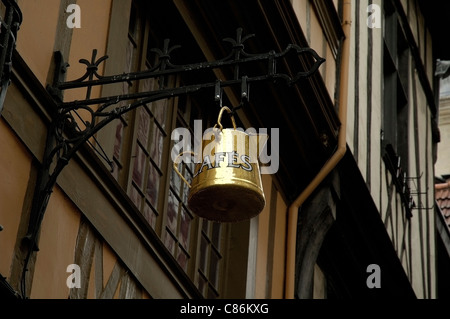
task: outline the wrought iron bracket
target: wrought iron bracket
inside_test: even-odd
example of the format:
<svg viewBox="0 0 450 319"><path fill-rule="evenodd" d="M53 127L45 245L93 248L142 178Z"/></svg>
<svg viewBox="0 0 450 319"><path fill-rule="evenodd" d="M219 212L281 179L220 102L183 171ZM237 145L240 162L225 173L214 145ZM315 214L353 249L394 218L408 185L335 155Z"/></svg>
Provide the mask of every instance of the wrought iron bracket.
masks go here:
<svg viewBox="0 0 450 319"><path fill-rule="evenodd" d="M180 46L170 46L170 41L165 39L163 49L151 49L157 56L157 64L149 70L108 76L98 75L99 65L109 57L104 56L97 59L97 51L93 50L90 61L82 58L79 62L86 65L86 73L76 80L66 81L68 63L64 61L60 52L55 52L55 71L53 83L47 89L54 99L57 106L49 127L43 161L39 170L31 211L29 226L25 239L28 243L29 253L25 262L22 278L24 283L27 264L32 252L38 250L37 237L47 205L58 176L81 146L95 136L95 134L109 123L139 106L159 100L193 93L210 88L214 91L214 101L221 106L223 88L237 86L240 90L241 105L233 108L233 112L249 99L249 88L252 83L264 81L283 81L288 85L293 85L298 81L314 74L325 60L310 48L305 48L290 43L283 52L277 53L273 51L260 54L250 54L244 51L244 42L255 35L242 36L242 29L238 28L235 39L227 38L223 40L232 44L231 52L223 59L192 64L176 65L171 62L171 53ZM160 86L155 90L95 98L91 98L91 91L93 87L125 82L131 83L146 79L156 79ZM232 79L201 82L201 75L199 75L200 83L168 88L167 77L196 72L211 71L216 69L231 71ZM303 55L303 65L305 69L291 75L277 72L277 64L288 55ZM86 88L86 96L85 100L64 101L63 92L67 90ZM265 73L247 76L242 70L243 66L251 63L261 63L266 65ZM82 120L77 111L87 112L90 118ZM99 106L94 110L93 105ZM79 122L83 123L81 128Z"/></svg>
<svg viewBox="0 0 450 319"><path fill-rule="evenodd" d="M0 76L0 116L2 112L7 90L10 84L10 76L12 69L12 54L16 46L18 31L22 22L22 14L20 8L14 0L2 0L2 2L6 8L5 14L3 20L0 19Z"/></svg>
<svg viewBox="0 0 450 319"><path fill-rule="evenodd" d="M387 169L390 171L397 191L400 196L402 202L405 209L405 214L408 219L412 218L412 210L417 207L412 195L410 186L407 184L408 179L402 167L401 162L401 158L396 153L391 143L385 146L386 153L383 155L383 159L386 164Z"/></svg>

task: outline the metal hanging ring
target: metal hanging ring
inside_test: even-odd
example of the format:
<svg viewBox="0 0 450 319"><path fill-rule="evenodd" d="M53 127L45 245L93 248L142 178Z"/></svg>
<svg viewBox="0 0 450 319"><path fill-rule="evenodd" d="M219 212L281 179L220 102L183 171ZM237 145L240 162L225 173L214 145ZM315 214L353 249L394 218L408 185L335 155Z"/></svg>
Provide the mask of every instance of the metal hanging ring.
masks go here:
<svg viewBox="0 0 450 319"><path fill-rule="evenodd" d="M223 130L223 126L221 123L221 119L224 111L226 110L228 114L229 114L232 121L233 127L235 131L237 129L235 121L233 114L233 112L227 106L223 106L220 111L219 114L218 118L217 123L214 127L213 129L216 129L218 125L219 126L221 131Z"/></svg>

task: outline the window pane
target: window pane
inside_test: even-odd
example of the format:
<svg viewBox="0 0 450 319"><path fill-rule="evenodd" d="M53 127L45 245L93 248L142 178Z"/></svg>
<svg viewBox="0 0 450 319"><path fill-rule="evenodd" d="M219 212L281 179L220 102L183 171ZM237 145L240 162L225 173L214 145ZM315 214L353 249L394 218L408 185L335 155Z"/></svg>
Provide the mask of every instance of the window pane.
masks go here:
<svg viewBox="0 0 450 319"><path fill-rule="evenodd" d="M117 181L119 178L119 171L121 170L121 166L119 162L116 158L113 158L114 162L112 163L114 164L113 167L112 175Z"/></svg>
<svg viewBox="0 0 450 319"><path fill-rule="evenodd" d="M176 253L175 252L175 245L176 245L175 241L170 232L166 230L165 234L164 243L165 245L172 254Z"/></svg>
<svg viewBox="0 0 450 319"><path fill-rule="evenodd" d="M209 222L205 219L203 219L202 222L202 229L206 236L209 236Z"/></svg>
<svg viewBox="0 0 450 319"><path fill-rule="evenodd" d="M205 288L207 285L207 281L206 281L201 273L199 273L198 280L198 288L202 294L204 294Z"/></svg>
<svg viewBox="0 0 450 319"><path fill-rule="evenodd" d="M212 223L212 241L214 245L217 249L220 249L220 236L221 224L219 223Z"/></svg>
<svg viewBox="0 0 450 319"><path fill-rule="evenodd" d="M161 126L164 130L165 128L165 122L168 104L168 99L163 99L165 100L161 100L153 102L150 108L156 120Z"/></svg>
<svg viewBox="0 0 450 319"><path fill-rule="evenodd" d="M169 193L168 203L167 216L167 227L174 233L176 233L177 225L177 221L179 204L178 200L172 192L171 190Z"/></svg>
<svg viewBox="0 0 450 319"><path fill-rule="evenodd" d="M138 139L142 144L145 148L147 148L148 142L148 138L150 127L150 116L148 112L146 111L145 107L141 107L137 109L138 119Z"/></svg>
<svg viewBox="0 0 450 319"><path fill-rule="evenodd" d="M179 240L181 245L187 250L188 250L189 246L189 240L190 226L191 218L188 212L183 208L181 211L181 221L179 233Z"/></svg>
<svg viewBox="0 0 450 319"><path fill-rule="evenodd" d="M139 145L137 145L135 161L134 162L133 174L132 177L134 182L141 188L142 188L143 177L145 168L146 156L142 149Z"/></svg>
<svg viewBox="0 0 450 319"><path fill-rule="evenodd" d="M192 178L195 167L195 157L193 156L190 163L186 164L187 169L188 168L191 178ZM193 143L192 145L194 145Z"/></svg>
<svg viewBox="0 0 450 319"><path fill-rule="evenodd" d="M124 129L124 125L120 119L119 118L116 128L115 138L114 151L114 156L118 159L120 159L120 155L121 151L122 143Z"/></svg>
<svg viewBox="0 0 450 319"><path fill-rule="evenodd" d="M132 71L133 57L134 55L135 47L134 43L130 40L129 39L128 44L126 51L125 71L127 73L128 73Z"/></svg>
<svg viewBox="0 0 450 319"><path fill-rule="evenodd" d="M190 189L184 182L181 184L182 188L182 194L179 194L182 196L180 196L183 203L187 204L188 200L188 197ZM184 169L184 174L183 174L186 180L190 183L192 182L192 176L188 170L186 169L186 165L183 165Z"/></svg>
<svg viewBox="0 0 450 319"><path fill-rule="evenodd" d="M203 235L201 236L200 251L200 261L199 266L201 271L202 270L206 275L207 265L207 261L208 243L206 239L205 239Z"/></svg>
<svg viewBox="0 0 450 319"><path fill-rule="evenodd" d="M134 185L132 185L130 189L130 195L129 193L130 198L137 207L139 209L141 209L141 203L142 199L141 195Z"/></svg>
<svg viewBox="0 0 450 319"><path fill-rule="evenodd" d="M182 190L181 198L182 202L187 205L188 201L188 198L190 189L187 185L183 183L182 186L183 192ZM190 182L189 179L188 181Z"/></svg>
<svg viewBox="0 0 450 319"><path fill-rule="evenodd" d="M175 169L172 168L171 171L171 179L170 183L175 193L180 194L181 186L182 181L180 177L175 170ZM181 169L181 165L178 165L178 169L180 170Z"/></svg>
<svg viewBox="0 0 450 319"><path fill-rule="evenodd" d="M177 260L181 267L186 271L187 271L187 269L189 257L181 247L180 249L179 247L178 252Z"/></svg>
<svg viewBox="0 0 450 319"><path fill-rule="evenodd" d="M218 284L218 274L220 257L214 249L212 249L211 252L210 265L209 280L212 285L216 288L217 288Z"/></svg>
<svg viewBox="0 0 450 319"><path fill-rule="evenodd" d="M144 206L144 209L143 214L145 218L149 223L154 230L155 228L157 215L156 214L147 202L146 202Z"/></svg>
<svg viewBox="0 0 450 319"><path fill-rule="evenodd" d="M161 165L161 160L163 148L164 138L164 134L163 134L158 126L154 124L152 130L152 138L150 148L150 155L155 163L156 163L159 168Z"/></svg>
<svg viewBox="0 0 450 319"><path fill-rule="evenodd" d="M160 179L160 175L156 168L154 167L152 163L150 163L149 166L148 178L146 191L147 197L150 202L155 208L157 207L158 195L159 185Z"/></svg>

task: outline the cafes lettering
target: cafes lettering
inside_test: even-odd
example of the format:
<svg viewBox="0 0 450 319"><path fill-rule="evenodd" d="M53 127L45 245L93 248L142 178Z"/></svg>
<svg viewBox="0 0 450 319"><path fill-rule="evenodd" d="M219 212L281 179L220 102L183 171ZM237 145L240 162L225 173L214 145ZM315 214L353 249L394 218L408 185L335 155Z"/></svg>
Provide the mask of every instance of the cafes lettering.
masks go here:
<svg viewBox="0 0 450 319"><path fill-rule="evenodd" d="M219 152L215 153L213 158L215 161L211 161L210 155L205 155L203 159L202 165L201 165L199 170L195 173L193 177L195 177L202 172L206 167L206 170L214 169L220 167L221 167L221 163L226 163L226 167L238 168L250 172L254 169L250 163L251 161L250 156L244 154L240 155L235 151L231 152Z"/></svg>

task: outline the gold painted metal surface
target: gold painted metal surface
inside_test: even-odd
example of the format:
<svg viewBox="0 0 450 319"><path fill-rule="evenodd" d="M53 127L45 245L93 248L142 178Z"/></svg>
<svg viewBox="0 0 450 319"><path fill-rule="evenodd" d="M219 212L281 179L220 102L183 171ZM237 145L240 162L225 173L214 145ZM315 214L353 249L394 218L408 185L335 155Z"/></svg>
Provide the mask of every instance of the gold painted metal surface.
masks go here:
<svg viewBox="0 0 450 319"><path fill-rule="evenodd" d="M196 163L195 172L188 200L188 204L191 210L198 215L207 219L224 222L245 220L253 217L260 213L264 207L265 202L258 161L250 156L250 138L246 133L231 129L224 129L216 134L212 140L203 142L203 163ZM211 147L211 153L204 152ZM239 148L243 148L243 152L239 152Z"/></svg>
<svg viewBox="0 0 450 319"><path fill-rule="evenodd" d="M268 136L250 135L243 131L235 129L223 129L220 120L222 113L225 108L230 112L228 108L224 107L219 116L218 124L219 128L215 126L209 140L203 140L201 163L196 164L188 198L188 206L195 214L206 219L221 222L236 222L252 218L259 214L265 206L265 199L262 186L258 157L258 151L267 140ZM174 164L175 169L179 174L178 170Z"/></svg>

